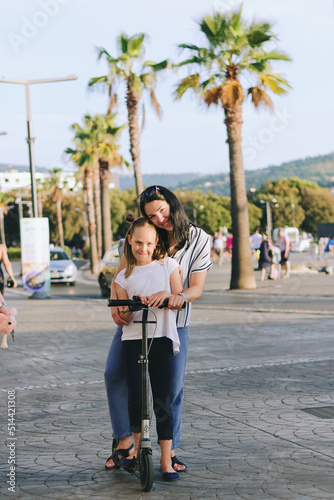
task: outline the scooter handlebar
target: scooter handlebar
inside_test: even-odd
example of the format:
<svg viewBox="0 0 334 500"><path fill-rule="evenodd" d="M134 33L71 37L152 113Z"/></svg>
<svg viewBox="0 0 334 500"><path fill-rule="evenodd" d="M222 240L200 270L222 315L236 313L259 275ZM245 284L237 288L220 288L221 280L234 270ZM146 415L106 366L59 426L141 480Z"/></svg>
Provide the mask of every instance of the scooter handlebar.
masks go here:
<svg viewBox="0 0 334 500"><path fill-rule="evenodd" d="M145 304L143 304L138 296L135 296L131 299L123 300L113 299L109 299L108 302L108 307L127 306L128 306L130 310L135 311L141 310L144 309L148 309L148 306ZM162 304L159 308L160 309L167 308L168 306L168 299L165 299ZM184 302L181 308L185 308L186 304L186 302Z"/></svg>

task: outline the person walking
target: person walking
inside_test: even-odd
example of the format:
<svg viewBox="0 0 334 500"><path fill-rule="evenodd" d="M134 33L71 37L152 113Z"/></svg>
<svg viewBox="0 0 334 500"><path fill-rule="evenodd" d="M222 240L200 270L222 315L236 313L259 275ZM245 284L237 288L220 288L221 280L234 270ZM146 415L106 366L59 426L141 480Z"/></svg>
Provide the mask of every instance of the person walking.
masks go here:
<svg viewBox="0 0 334 500"><path fill-rule="evenodd" d="M6 246L4 244L0 244L0 292L2 295L4 294L5 280L4 274L2 268L1 263L3 263L10 280L11 285L15 288L17 287L17 283L13 273L12 266L8 257L7 250Z"/></svg>
<svg viewBox="0 0 334 500"><path fill-rule="evenodd" d="M180 343L180 353L173 358L172 395L171 407L173 415L173 439L171 455L171 462L175 471L179 472L186 469L186 465L175 456L175 449L179 447L182 417L183 389L188 349L189 328L191 312L191 303L201 296L204 286L207 273L212 266L210 258L210 241L208 235L201 229L190 222L179 200L171 191L164 187L156 185L149 187L142 192L138 199L138 204L142 215L148 219L156 226L164 246L169 256L179 263L183 291L179 294L172 294L169 298L169 308L177 310L176 322ZM117 450L106 460L106 469L113 469L123 457L127 457L133 447L127 406L128 396L127 389L121 357L121 343L122 327L126 323L119 313L118 308L112 308L111 313L117 327L106 361L105 376L105 382L110 416L114 437L119 440ZM119 265L118 272L126 267L126 259L123 254ZM115 277L111 289L111 298L116 300ZM185 309L180 310L185 301Z"/></svg>
<svg viewBox="0 0 334 500"><path fill-rule="evenodd" d="M259 262L259 268L261 271L261 281L264 281L267 271L269 279L274 279L272 269L273 271L273 244L271 239L264 237L261 243L260 248L260 254L258 264Z"/></svg>
<svg viewBox="0 0 334 500"><path fill-rule="evenodd" d="M279 231L278 235L279 241L279 247L281 254L281 258L280 263L283 269L285 269L285 274L282 278L289 278L290 276L290 264L289 259L290 241L283 228L282 227Z"/></svg>

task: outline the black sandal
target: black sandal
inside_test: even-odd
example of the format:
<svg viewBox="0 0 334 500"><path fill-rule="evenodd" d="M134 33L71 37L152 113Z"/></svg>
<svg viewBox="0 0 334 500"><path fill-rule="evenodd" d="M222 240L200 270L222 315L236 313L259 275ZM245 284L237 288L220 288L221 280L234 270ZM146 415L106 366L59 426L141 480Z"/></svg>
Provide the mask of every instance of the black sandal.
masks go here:
<svg viewBox="0 0 334 500"><path fill-rule="evenodd" d="M172 465L173 469L175 464L179 465L184 466L184 469L182 469L175 472L183 472L187 470L187 468L186 464L185 464L179 460L176 456L172 456L174 457L171 457Z"/></svg>
<svg viewBox="0 0 334 500"><path fill-rule="evenodd" d="M119 468L121 464L122 459L128 457L130 453L129 454L130 450L135 446L132 443L131 446L127 449L116 449L110 456L106 461L105 465L105 469L107 470L111 470L115 468ZM108 467L107 464L110 460L113 460L114 464L114 466L112 467ZM121 458L118 457L120 456Z"/></svg>

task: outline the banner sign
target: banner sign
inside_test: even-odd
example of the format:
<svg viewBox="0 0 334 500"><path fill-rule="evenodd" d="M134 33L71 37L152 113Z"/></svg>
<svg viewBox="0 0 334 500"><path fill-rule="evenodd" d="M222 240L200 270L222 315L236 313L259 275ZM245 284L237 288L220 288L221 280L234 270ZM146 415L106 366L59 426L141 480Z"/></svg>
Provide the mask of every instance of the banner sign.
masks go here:
<svg viewBox="0 0 334 500"><path fill-rule="evenodd" d="M25 289L30 292L45 292L50 291L50 256L49 233L49 222L48 218L22 218L20 221L21 245L22 272L23 276L23 284Z"/></svg>

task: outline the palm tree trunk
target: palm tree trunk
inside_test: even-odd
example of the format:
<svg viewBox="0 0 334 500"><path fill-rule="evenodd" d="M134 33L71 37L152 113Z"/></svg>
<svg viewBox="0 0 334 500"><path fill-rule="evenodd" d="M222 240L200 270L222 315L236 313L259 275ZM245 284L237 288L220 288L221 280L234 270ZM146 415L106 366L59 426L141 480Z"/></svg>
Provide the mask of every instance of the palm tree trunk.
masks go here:
<svg viewBox="0 0 334 500"><path fill-rule="evenodd" d="M96 224L97 246L98 257L100 261L102 258L102 227L101 204L101 196L100 187L99 170L97 167L94 171L94 202L95 210Z"/></svg>
<svg viewBox="0 0 334 500"><path fill-rule="evenodd" d="M110 211L110 206L109 185L111 176L109 170L109 163L100 159L99 161L100 173L101 200L102 224L102 243L103 255L110 247L112 243L111 218Z"/></svg>
<svg viewBox="0 0 334 500"><path fill-rule="evenodd" d="M130 152L133 164L137 195L138 196L142 193L143 189L143 185L141 169L140 162L140 140L139 117L139 112L138 114L140 96L134 87L128 81L127 88L127 93L126 98L128 114L129 129L130 141Z"/></svg>
<svg viewBox="0 0 334 500"><path fill-rule="evenodd" d="M96 227L95 214L93 194L93 171L90 169L86 171L85 184L87 195L87 207L88 225L90 241L90 252L91 270L93 274L98 274L98 257L97 248Z"/></svg>
<svg viewBox="0 0 334 500"><path fill-rule="evenodd" d="M60 244L61 247L64 248L64 243L63 226L62 222L61 205L61 199L57 199L56 203L57 219L58 228Z"/></svg>
<svg viewBox="0 0 334 500"><path fill-rule="evenodd" d="M83 213L83 223L84 235L86 238L86 245L90 247L90 241L89 234L88 223L87 194L86 180L84 178L83 197L83 202L84 206Z"/></svg>
<svg viewBox="0 0 334 500"><path fill-rule="evenodd" d="M232 266L230 289L252 289L256 287L251 251L249 240L249 221L244 168L241 141L242 117L242 104L237 104L236 106L224 107L229 149L230 171L231 199L232 233L233 233Z"/></svg>

